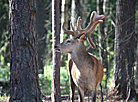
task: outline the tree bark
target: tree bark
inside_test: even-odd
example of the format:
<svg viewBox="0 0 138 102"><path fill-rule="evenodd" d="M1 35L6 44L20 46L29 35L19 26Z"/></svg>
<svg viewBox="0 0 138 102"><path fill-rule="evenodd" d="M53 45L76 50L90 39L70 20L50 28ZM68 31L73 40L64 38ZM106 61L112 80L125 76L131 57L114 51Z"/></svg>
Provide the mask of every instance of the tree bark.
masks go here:
<svg viewBox="0 0 138 102"><path fill-rule="evenodd" d="M136 31L135 32L137 36L136 35L137 39L137 45L136 50L137 48L136 55L136 66L135 79L136 77L135 81L135 85L138 86L138 28L137 30L138 26L138 21L137 23L138 15L135 19L135 27ZM137 7L137 6L136 5L136 7Z"/></svg>
<svg viewBox="0 0 138 102"><path fill-rule="evenodd" d="M107 52L107 48L106 41L107 43L106 39L106 35L105 35L107 30L106 29L108 28L105 28L105 24L107 26L106 22L104 20L104 22L100 24L98 28L99 38L99 48L100 46L99 53L101 62L104 68L106 68L106 73L105 71L106 76L105 85L105 89L107 87L107 83L108 75L109 74L108 71L108 65ZM105 13L106 14L107 13L107 9L103 8L104 7L106 6L105 3L107 1L103 0L97 0L97 11L99 15L100 13L100 15ZM106 9L106 13L105 11Z"/></svg>
<svg viewBox="0 0 138 102"><path fill-rule="evenodd" d="M136 78L136 83L134 84L138 85L138 32L137 34L137 45L136 58L136 70L135 74Z"/></svg>
<svg viewBox="0 0 138 102"><path fill-rule="evenodd" d="M12 102L42 102L41 98L40 97L40 90L38 80L38 71L37 52L37 43L36 24L36 1L34 0L11 0L9 1L10 13L10 26L11 42L10 40L11 48L11 52L10 71L11 72L10 79L10 97L9 101Z"/></svg>
<svg viewBox="0 0 138 102"><path fill-rule="evenodd" d="M54 52L51 51L52 45L52 40L51 42L52 37L52 33L51 35L52 29L52 4L51 0L47 0L44 2L46 2L45 6L46 4L45 8L46 6L45 10L46 16L45 22L46 20L45 27L46 31L45 29L46 39L46 50L45 48L46 52L45 50L46 56L45 54L46 59L46 63L47 65L51 63L52 61L52 53Z"/></svg>
<svg viewBox="0 0 138 102"><path fill-rule="evenodd" d="M60 42L63 42L64 38L64 32L62 28L63 22L65 22L65 28L69 29L68 28L68 0L62 0L62 4L61 8L62 6L61 13L61 31L60 38Z"/></svg>
<svg viewBox="0 0 138 102"><path fill-rule="evenodd" d="M65 22L65 28L69 29L68 28L68 0L62 0L61 13L61 28L60 41L62 43L64 39L68 37L67 33L65 36L63 29L62 28L63 22ZM65 64L66 57L66 54L61 54L61 66L65 66L66 62Z"/></svg>
<svg viewBox="0 0 138 102"><path fill-rule="evenodd" d="M44 57L46 53L45 54L46 43L45 30L44 26L45 22L45 13L46 15L45 10L45 0L36 0L37 13L36 16L36 27L38 38L38 45L37 49L38 55L38 61L39 69L40 71L38 72L44 73L44 61L45 57Z"/></svg>
<svg viewBox="0 0 138 102"><path fill-rule="evenodd" d="M76 21L77 15L76 16L76 12L75 8L76 10L75 0L72 0L71 7L71 21L75 29L77 29Z"/></svg>
<svg viewBox="0 0 138 102"><path fill-rule="evenodd" d="M129 0L117 0L116 5L116 23L115 36L114 53L114 74L113 72L114 78L115 86L118 90L119 94L122 94L122 96L125 100L128 96L128 92L127 89L135 91L134 90L134 56L135 36L134 32L135 30L135 0L133 0L133 2Z"/></svg>
<svg viewBox="0 0 138 102"><path fill-rule="evenodd" d="M54 48L55 45L59 43L60 43L60 11L59 4L59 0L52 0L52 25L53 41L53 69L52 84L52 91L51 95L52 99L52 102L61 102L61 98L60 83L60 54L61 56L60 52L56 52L56 50Z"/></svg>

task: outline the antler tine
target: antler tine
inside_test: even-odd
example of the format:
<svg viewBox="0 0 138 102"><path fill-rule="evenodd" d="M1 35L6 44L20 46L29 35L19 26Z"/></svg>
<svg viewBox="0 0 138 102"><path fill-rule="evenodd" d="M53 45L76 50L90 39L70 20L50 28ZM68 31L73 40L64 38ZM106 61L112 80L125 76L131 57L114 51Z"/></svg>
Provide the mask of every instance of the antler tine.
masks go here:
<svg viewBox="0 0 138 102"><path fill-rule="evenodd" d="M75 30L71 22L70 21L70 25L74 33L74 37L73 35L74 38L77 37L78 34Z"/></svg>
<svg viewBox="0 0 138 102"><path fill-rule="evenodd" d="M74 34L73 38L75 38L79 37L82 33L78 32L76 32L71 22L70 21L70 25L74 33ZM78 26L78 30L80 31L80 29L83 29L79 26L78 25L81 25L80 24L81 20L79 16L78 18L78 19L77 23L78 24L77 26Z"/></svg>
<svg viewBox="0 0 138 102"><path fill-rule="evenodd" d="M83 30L81 27L81 22L82 20L79 16L77 22L78 31L79 31L77 35L77 37L78 37L84 33L82 32Z"/></svg>
<svg viewBox="0 0 138 102"><path fill-rule="evenodd" d="M80 34L82 33L83 29L81 27L81 23L80 25L81 21L81 19L82 18L78 17L77 24L78 30Z"/></svg>
<svg viewBox="0 0 138 102"><path fill-rule="evenodd" d="M73 31L67 30L65 27L65 23L64 21L62 27L64 31L64 32L73 36L74 36L74 35Z"/></svg>
<svg viewBox="0 0 138 102"><path fill-rule="evenodd" d="M102 23L103 23L103 20L98 20L89 31L88 33L87 31L87 34L91 34L94 30L97 25L97 24Z"/></svg>
<svg viewBox="0 0 138 102"><path fill-rule="evenodd" d="M96 22L93 26L89 32L87 32L88 36L88 40L90 44L93 48L94 50L96 48L95 44L93 42L90 37L90 35L94 30L97 25L98 24L103 22L103 20L100 20Z"/></svg>

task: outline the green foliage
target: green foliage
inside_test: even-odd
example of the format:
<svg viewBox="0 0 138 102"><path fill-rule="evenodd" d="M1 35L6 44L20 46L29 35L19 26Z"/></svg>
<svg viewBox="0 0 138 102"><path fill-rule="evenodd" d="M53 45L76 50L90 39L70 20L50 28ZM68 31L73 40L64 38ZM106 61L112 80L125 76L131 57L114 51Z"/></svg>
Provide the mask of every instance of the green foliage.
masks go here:
<svg viewBox="0 0 138 102"><path fill-rule="evenodd" d="M47 62L44 64L49 65L50 65L52 61L52 51L53 53L52 44L52 32L53 31L49 30L47 32L46 39L47 37L46 42L46 49L45 47L46 53L46 57L45 55L46 59L44 62Z"/></svg>
<svg viewBox="0 0 138 102"><path fill-rule="evenodd" d="M48 65L44 67L44 74L39 74L39 83L41 90L42 93L48 95L52 94L51 93L52 84L51 86L52 76L52 65ZM60 73L60 78L61 92L63 94L68 94L70 89L69 86L69 81L68 72L66 67L61 67L60 70L61 68Z"/></svg>
<svg viewBox="0 0 138 102"><path fill-rule="evenodd" d="M52 73L52 65L47 65L49 66L45 66L44 69L44 74L39 74L39 83L41 90L43 94L49 94L50 96L51 92L51 87Z"/></svg>
<svg viewBox="0 0 138 102"><path fill-rule="evenodd" d="M63 87L61 87L61 94L69 94L70 89L69 86L70 86L69 83L69 78L68 71L66 67L61 67L60 74L60 82L61 86L65 86Z"/></svg>
<svg viewBox="0 0 138 102"><path fill-rule="evenodd" d="M6 81L10 79L10 68L0 68L0 74L1 72L0 77L0 79L4 79Z"/></svg>
<svg viewBox="0 0 138 102"><path fill-rule="evenodd" d="M9 38L9 34L8 30L10 29L8 29L9 23L9 17L8 16L9 14L8 10L9 8L8 3L9 5L8 0L1 0L0 3L0 68L7 67L8 64L10 59L10 53L9 55L10 52L8 38Z"/></svg>
<svg viewBox="0 0 138 102"><path fill-rule="evenodd" d="M4 63L4 58L1 54L0 57L1 61L1 65L5 64Z"/></svg>
<svg viewBox="0 0 138 102"><path fill-rule="evenodd" d="M9 98L8 96L7 98L6 92L5 94L1 96L0 94L0 102L8 102Z"/></svg>
<svg viewBox="0 0 138 102"><path fill-rule="evenodd" d="M63 85L67 84L65 83L69 81L68 72L67 68L63 67L61 67L60 74L60 75L61 84L65 84Z"/></svg>
<svg viewBox="0 0 138 102"><path fill-rule="evenodd" d="M133 101L131 102L136 102L136 101L133 97Z"/></svg>

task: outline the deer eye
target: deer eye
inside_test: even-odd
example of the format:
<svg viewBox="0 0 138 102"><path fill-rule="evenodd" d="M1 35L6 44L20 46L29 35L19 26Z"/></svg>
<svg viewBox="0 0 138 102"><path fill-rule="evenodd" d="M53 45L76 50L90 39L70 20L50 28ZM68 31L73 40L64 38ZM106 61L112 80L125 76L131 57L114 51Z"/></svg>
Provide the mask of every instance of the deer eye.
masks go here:
<svg viewBox="0 0 138 102"><path fill-rule="evenodd" d="M69 40L67 40L67 43L71 43L71 41Z"/></svg>

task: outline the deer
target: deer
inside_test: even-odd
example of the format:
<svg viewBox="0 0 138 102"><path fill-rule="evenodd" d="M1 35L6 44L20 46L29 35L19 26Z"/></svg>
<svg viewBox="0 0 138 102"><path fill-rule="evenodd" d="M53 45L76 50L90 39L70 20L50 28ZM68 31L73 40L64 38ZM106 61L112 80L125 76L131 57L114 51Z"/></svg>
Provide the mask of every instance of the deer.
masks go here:
<svg viewBox="0 0 138 102"><path fill-rule="evenodd" d="M96 47L94 43L91 39L90 35L94 30L97 25L98 24L103 22L104 15L98 15L95 10L91 13L90 22L85 29L82 29L81 27L81 23L82 19L79 17L78 16L77 25L77 29L79 30L75 30L71 22L70 23L72 30L69 30L65 28L65 21L62 26L62 27L65 33L72 35L72 38L68 39L65 41L54 46L55 50L59 52L69 53L70 57L67 64L69 75L70 89L71 87L70 97L70 101L73 102L74 102L74 97L76 85L78 88L78 90L80 102L84 102L84 96L88 90L92 92L92 102L96 102L96 97L97 93L96 89L99 84L101 83L103 76L103 67L99 60L93 55L86 51L85 44L84 46L84 42L88 37L88 40L93 49L97 48Z"/></svg>

